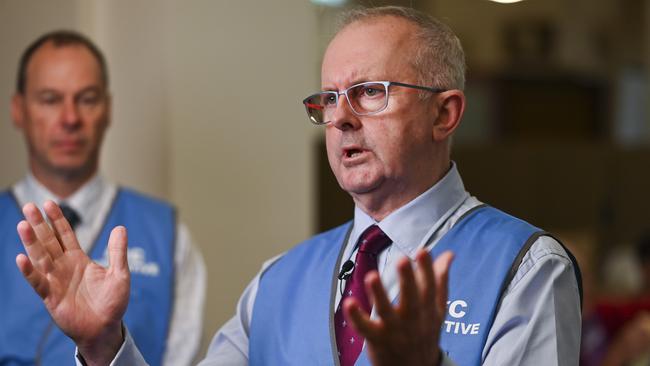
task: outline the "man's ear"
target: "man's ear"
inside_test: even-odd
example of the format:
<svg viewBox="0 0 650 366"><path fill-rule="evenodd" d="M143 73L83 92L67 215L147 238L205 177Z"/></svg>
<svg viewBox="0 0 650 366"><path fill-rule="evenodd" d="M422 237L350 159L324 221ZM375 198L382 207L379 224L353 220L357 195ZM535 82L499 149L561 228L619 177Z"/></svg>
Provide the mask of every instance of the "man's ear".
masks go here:
<svg viewBox="0 0 650 366"><path fill-rule="evenodd" d="M459 125L465 108L465 94L460 90L455 89L438 94L438 100L439 102L435 104L438 109L437 118L433 126L433 136L434 141L442 141L448 139L454 132Z"/></svg>
<svg viewBox="0 0 650 366"><path fill-rule="evenodd" d="M24 95L18 92L17 92L12 96L11 103L11 113L13 122L15 127L19 129L23 129L24 125L25 116L24 107Z"/></svg>

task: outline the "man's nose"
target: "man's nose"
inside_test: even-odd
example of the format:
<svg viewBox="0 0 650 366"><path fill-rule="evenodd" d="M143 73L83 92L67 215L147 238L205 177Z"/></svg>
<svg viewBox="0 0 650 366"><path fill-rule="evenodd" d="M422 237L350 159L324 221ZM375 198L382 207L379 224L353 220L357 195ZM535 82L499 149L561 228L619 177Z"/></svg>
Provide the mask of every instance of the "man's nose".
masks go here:
<svg viewBox="0 0 650 366"><path fill-rule="evenodd" d="M333 112L330 124L338 129L343 131L353 129L357 129L361 127L361 121L359 120L359 116L356 115L352 109L348 97L344 94L340 94L337 105Z"/></svg>
<svg viewBox="0 0 650 366"><path fill-rule="evenodd" d="M80 118L79 107L75 100L69 100L64 102L62 113L62 121L65 126L70 128L76 126L81 122Z"/></svg>

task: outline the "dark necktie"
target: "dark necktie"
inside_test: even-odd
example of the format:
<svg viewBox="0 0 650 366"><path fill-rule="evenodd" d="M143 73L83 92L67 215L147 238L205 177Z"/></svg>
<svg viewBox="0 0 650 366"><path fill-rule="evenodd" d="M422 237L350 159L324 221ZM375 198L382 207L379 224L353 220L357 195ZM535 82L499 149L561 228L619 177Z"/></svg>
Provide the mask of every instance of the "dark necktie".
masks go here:
<svg viewBox="0 0 650 366"><path fill-rule="evenodd" d="M76 227L81 221L81 219L77 212L69 206L63 203L59 206L63 214L63 215L69 223L73 231Z"/></svg>
<svg viewBox="0 0 650 366"><path fill-rule="evenodd" d="M335 330L340 362L341 366L352 366L356 361L363 347L364 338L355 332L350 324L348 324L343 314L342 304L344 299L348 297L352 297L356 299L367 313L371 313L371 307L369 299L364 287L364 279L367 273L377 269L377 257L392 241L378 226L374 225L364 231L360 237L359 242L359 248L356 257L354 270L351 277L347 280L345 289L335 315Z"/></svg>

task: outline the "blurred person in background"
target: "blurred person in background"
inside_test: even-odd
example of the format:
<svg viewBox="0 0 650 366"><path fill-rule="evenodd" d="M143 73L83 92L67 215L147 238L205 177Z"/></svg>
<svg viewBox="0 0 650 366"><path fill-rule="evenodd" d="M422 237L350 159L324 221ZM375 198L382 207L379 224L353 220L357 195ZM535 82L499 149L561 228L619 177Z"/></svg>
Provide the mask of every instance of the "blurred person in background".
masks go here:
<svg viewBox="0 0 650 366"><path fill-rule="evenodd" d="M621 366L626 365L649 366L650 362L650 235L646 234L639 239L634 248L635 260L638 265L640 283L637 291L625 299L611 303L607 302L600 304L599 310L610 335L610 339L602 366Z"/></svg>
<svg viewBox="0 0 650 366"><path fill-rule="evenodd" d="M16 90L11 102L11 112L15 126L23 132L28 154L28 171L25 177L0 195L0 239L2 254L0 264L0 365L49 365L54 366L74 364L74 343L56 327L42 301L15 267L15 251L24 251L15 228L22 218L21 207L30 202L42 203L49 199L57 202L74 230L83 251L98 264L107 265L108 251L106 245L110 231L114 226L123 225L130 229L131 243L128 253L131 275L130 298L124 320L139 347L151 365L182 366L191 364L200 345L205 291L205 270L202 257L192 242L187 227L177 221L175 210L170 204L117 185L99 174L100 151L104 135L110 123L111 108L106 61L100 50L85 36L73 31L54 31L41 36L26 48L19 61Z"/></svg>
<svg viewBox="0 0 650 366"><path fill-rule="evenodd" d="M602 267L609 268L602 275L595 270L597 255L593 251L595 239L588 245L582 245L577 248L570 246L576 255L583 272L584 289L583 328L581 343L581 366L597 366L650 365L650 236L643 236L630 252L618 247L614 255L607 255ZM597 288L598 279L601 275L609 277L603 283L620 284L621 289ZM621 278L620 269L612 272L611 268L620 268L620 263L626 263L626 274ZM641 281L630 281L632 277ZM633 285L626 282L640 282ZM575 242L571 240L566 243Z"/></svg>

